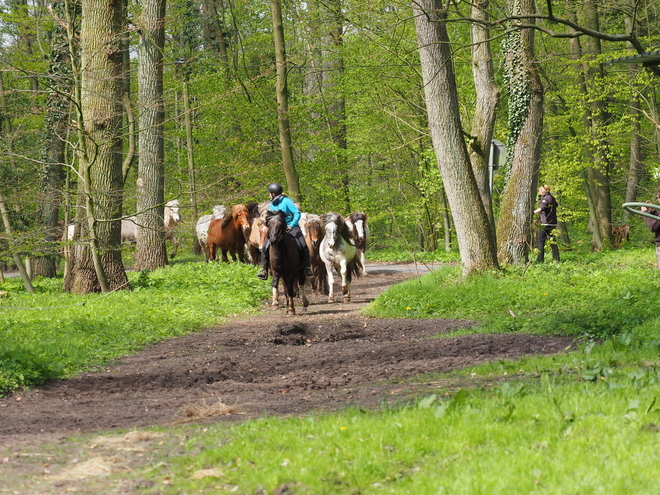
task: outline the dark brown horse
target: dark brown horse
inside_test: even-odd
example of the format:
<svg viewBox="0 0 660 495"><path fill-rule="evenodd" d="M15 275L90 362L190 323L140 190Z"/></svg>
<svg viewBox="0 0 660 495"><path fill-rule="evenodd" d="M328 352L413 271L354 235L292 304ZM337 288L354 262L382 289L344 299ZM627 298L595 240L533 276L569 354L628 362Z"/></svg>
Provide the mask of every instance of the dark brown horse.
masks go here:
<svg viewBox="0 0 660 495"><path fill-rule="evenodd" d="M314 274L311 280L312 291L317 291L328 296L328 287L326 267L320 257L319 250L321 242L325 235L325 230L323 222L318 215L306 213L302 213L300 221L300 227L306 241L310 255L310 266Z"/></svg>
<svg viewBox="0 0 660 495"><path fill-rule="evenodd" d="M297 287L299 286L304 309L310 305L305 293L305 286L306 278L304 272L304 263L300 251L294 238L287 233L287 226L284 211L269 211L266 215L266 225L268 229L269 251L269 257L270 267L273 278L272 286L274 298L276 297L278 281L282 278L286 299L286 312L291 315L295 315L294 299Z"/></svg>
<svg viewBox="0 0 660 495"><path fill-rule="evenodd" d="M208 231L207 242L209 253L209 259L212 261L216 259L216 252L219 247L222 253L222 261L229 262L227 255L228 251L235 262L238 258L241 262L245 263L245 246L249 233L250 227L248 219L248 210L245 204L239 204L233 206L231 210L231 214L219 219L215 219L210 222Z"/></svg>
<svg viewBox="0 0 660 495"><path fill-rule="evenodd" d="M353 212L346 219L346 224L352 232L355 242L355 246L357 250L357 255L360 259L362 266L360 276L366 276L365 259L365 254L369 233L369 229L367 223L367 215L362 212Z"/></svg>

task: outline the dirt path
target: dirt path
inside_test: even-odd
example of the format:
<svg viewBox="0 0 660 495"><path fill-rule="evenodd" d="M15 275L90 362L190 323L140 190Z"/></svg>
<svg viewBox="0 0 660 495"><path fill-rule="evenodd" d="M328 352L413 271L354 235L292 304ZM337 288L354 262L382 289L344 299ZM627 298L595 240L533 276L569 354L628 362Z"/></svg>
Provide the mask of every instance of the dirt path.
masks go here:
<svg viewBox="0 0 660 495"><path fill-rule="evenodd" d="M413 271L398 271L385 266L371 269L369 275L353 283L351 304L329 304L320 296L312 296L309 311L289 318L282 313L268 308L259 316L234 318L225 325L210 328L200 333L166 341L120 360L102 371L83 375L74 379L54 381L34 390L0 400L0 445L11 446L57 439L80 433L171 423L181 418L186 407L214 406L221 402L233 406L237 413L224 418L247 418L267 414L298 414L316 410L334 410L348 406L375 407L390 399L397 400L420 392L421 385L405 380L425 373L444 372L490 360L512 359L522 355L558 353L571 344L573 339L522 335L473 335L435 339L430 337L461 327L470 327L474 322L443 320L379 320L360 316L357 311L392 284L414 276Z"/></svg>

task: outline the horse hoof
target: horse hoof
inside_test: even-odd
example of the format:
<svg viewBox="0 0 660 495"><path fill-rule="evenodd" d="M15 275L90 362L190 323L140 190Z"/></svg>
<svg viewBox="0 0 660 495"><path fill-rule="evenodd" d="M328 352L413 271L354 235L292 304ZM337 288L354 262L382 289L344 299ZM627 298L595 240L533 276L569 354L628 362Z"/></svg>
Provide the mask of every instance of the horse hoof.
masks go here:
<svg viewBox="0 0 660 495"><path fill-rule="evenodd" d="M350 296L344 296L342 300L344 304L345 303L350 302Z"/></svg>

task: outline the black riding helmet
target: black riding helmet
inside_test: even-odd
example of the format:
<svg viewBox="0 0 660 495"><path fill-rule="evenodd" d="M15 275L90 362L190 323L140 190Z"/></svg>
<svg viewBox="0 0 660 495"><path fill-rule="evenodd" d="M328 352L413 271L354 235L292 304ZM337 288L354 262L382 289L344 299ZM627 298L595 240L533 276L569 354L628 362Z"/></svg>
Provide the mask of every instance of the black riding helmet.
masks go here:
<svg viewBox="0 0 660 495"><path fill-rule="evenodd" d="M268 186L268 192L277 195L282 194L283 190L282 186L278 183L273 183Z"/></svg>

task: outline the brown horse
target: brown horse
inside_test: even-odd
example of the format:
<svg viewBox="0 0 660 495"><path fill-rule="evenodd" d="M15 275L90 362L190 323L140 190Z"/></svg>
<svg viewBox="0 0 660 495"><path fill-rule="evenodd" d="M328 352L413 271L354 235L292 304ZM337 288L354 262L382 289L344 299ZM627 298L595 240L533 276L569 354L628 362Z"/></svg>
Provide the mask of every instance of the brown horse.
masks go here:
<svg viewBox="0 0 660 495"><path fill-rule="evenodd" d="M270 268L273 276L272 287L275 296L278 283L281 278L285 290L287 314L295 315L294 299L297 287L299 287L303 303L305 309L310 304L305 293L305 286L306 278L304 273L305 265L295 239L287 233L287 226L284 211L269 211L266 215L266 224L268 231Z"/></svg>
<svg viewBox="0 0 660 495"><path fill-rule="evenodd" d="M252 219L250 231L246 246L247 246L248 255L253 265L259 265L261 262L261 250L267 238L267 228L264 221L260 216L256 218Z"/></svg>
<svg viewBox="0 0 660 495"><path fill-rule="evenodd" d="M248 219L248 210L245 204L239 204L233 206L230 214L222 218L212 220L209 225L207 240L207 244L209 251L209 259L212 261L216 259L216 252L219 247L222 253L222 261L229 262L227 255L228 251L235 262L238 258L241 262L245 263L245 257L244 250L250 227Z"/></svg>
<svg viewBox="0 0 660 495"><path fill-rule="evenodd" d="M317 291L325 295L329 294L326 267L320 257L319 250L320 244L325 235L325 230L323 222L318 215L306 213L302 213L299 225L306 241L310 255L310 265L314 275L311 281L312 291Z"/></svg>

